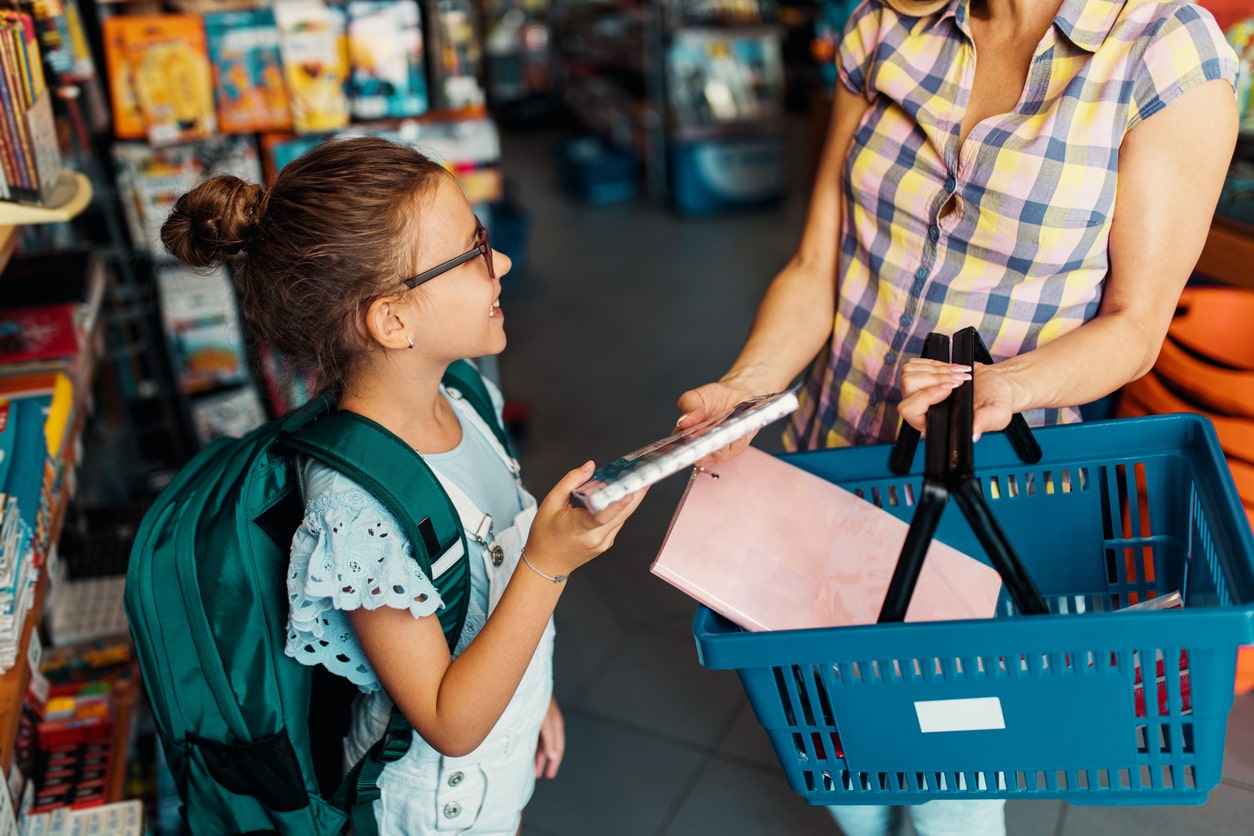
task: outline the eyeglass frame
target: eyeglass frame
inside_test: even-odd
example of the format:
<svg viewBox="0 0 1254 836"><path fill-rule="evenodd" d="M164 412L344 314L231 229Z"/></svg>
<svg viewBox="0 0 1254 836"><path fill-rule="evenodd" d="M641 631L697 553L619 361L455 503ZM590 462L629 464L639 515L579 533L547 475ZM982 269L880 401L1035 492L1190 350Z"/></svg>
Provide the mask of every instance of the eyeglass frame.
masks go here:
<svg viewBox="0 0 1254 836"><path fill-rule="evenodd" d="M488 230L476 216L477 227L475 232L476 246L468 251L420 273L415 276L402 280L403 284L412 289L479 256L484 257L490 279L496 278L492 257L492 252Z"/></svg>

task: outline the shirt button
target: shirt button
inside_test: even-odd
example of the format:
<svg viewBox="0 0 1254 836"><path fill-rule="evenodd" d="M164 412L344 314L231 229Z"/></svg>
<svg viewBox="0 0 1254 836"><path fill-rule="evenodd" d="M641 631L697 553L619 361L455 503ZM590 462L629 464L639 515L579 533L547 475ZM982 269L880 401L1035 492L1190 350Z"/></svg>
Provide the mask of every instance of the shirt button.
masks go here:
<svg viewBox="0 0 1254 836"><path fill-rule="evenodd" d="M452 819L458 817L462 810L460 804L453 802L448 802L443 809L443 813L446 818Z"/></svg>
<svg viewBox="0 0 1254 836"><path fill-rule="evenodd" d="M464 773L460 771L457 771L448 776L447 782L450 787L454 787L460 784L464 777Z"/></svg>
<svg viewBox="0 0 1254 836"><path fill-rule="evenodd" d="M956 190L956 182L955 178L951 177L945 181L944 187L947 192L952 193Z"/></svg>
<svg viewBox="0 0 1254 836"><path fill-rule="evenodd" d="M894 352L888 352L884 357L885 363L892 365L898 357Z"/></svg>
<svg viewBox="0 0 1254 836"><path fill-rule="evenodd" d="M929 237L932 241L938 240L940 232L939 228L935 225L930 226L928 231Z"/></svg>
<svg viewBox="0 0 1254 836"><path fill-rule="evenodd" d="M912 320L911 316L907 314L903 314L899 319L899 324L904 327L904 326L908 326L911 324Z"/></svg>
<svg viewBox="0 0 1254 836"><path fill-rule="evenodd" d="M879 403L880 400L878 396L874 395L869 398L869 405L872 407L876 407Z"/></svg>
<svg viewBox="0 0 1254 836"><path fill-rule="evenodd" d="M927 269L921 267L916 270L915 275L916 279L925 279L927 275Z"/></svg>

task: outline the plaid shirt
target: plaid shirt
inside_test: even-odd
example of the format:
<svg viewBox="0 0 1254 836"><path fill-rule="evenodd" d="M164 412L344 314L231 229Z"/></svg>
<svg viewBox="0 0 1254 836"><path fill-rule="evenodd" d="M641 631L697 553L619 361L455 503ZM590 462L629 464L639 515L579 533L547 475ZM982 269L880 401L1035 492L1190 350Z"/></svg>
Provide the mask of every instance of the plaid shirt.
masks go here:
<svg viewBox="0 0 1254 836"><path fill-rule="evenodd" d="M1096 315L1109 266L1108 242L1115 201L1120 144L1127 132L1190 88L1214 78L1235 82L1238 60L1208 11L1179 0L1066 0L1033 57L1023 98L1011 112L978 123L960 148L958 139L964 104L970 93L975 61L967 0L957 0L934 17L904 18L874 0L868 0L849 19L837 58L840 82L869 101L845 165L837 311L831 344L814 362L799 409L784 436L789 450L889 441L897 431L900 366L908 356L920 354L926 334L976 327L996 361L1027 352L1076 328ZM1025 416L1035 425L1079 420L1079 408L1036 410Z"/></svg>

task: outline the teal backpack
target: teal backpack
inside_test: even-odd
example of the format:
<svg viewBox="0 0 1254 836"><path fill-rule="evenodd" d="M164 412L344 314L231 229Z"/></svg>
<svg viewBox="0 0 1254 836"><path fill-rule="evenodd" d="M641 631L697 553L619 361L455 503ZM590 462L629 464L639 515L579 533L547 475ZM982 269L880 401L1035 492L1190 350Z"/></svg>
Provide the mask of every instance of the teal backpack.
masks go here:
<svg viewBox="0 0 1254 836"><path fill-rule="evenodd" d="M396 710L386 734L341 782L341 743L353 687L322 669L305 665L285 655L288 597L286 583L291 538L304 516L295 465L298 454L313 456L350 477L383 503L402 525L424 574L443 553L459 547L468 555L464 531L453 504L421 457L388 430L354 413L339 412L325 395L239 438L219 438L200 451L161 492L143 518L130 554L124 598L145 689L161 743L182 803L181 815L193 834L270 833L315 836L344 833L350 820L358 836L376 833L372 802L379 794L375 781L386 763L403 755L411 740L410 727ZM450 648L457 644L469 600L468 560L459 559L434 580L445 605L438 615ZM508 451L509 445L479 372L466 360L451 365L443 383L474 406Z"/></svg>

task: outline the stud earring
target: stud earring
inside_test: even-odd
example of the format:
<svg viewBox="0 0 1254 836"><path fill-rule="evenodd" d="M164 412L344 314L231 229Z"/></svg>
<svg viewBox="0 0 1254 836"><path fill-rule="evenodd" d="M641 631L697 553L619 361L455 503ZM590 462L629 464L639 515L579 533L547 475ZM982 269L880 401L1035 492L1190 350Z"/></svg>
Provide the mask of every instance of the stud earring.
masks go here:
<svg viewBox="0 0 1254 836"><path fill-rule="evenodd" d="M412 350L415 346L412 338L407 334L406 336L408 343L408 348Z"/></svg>

